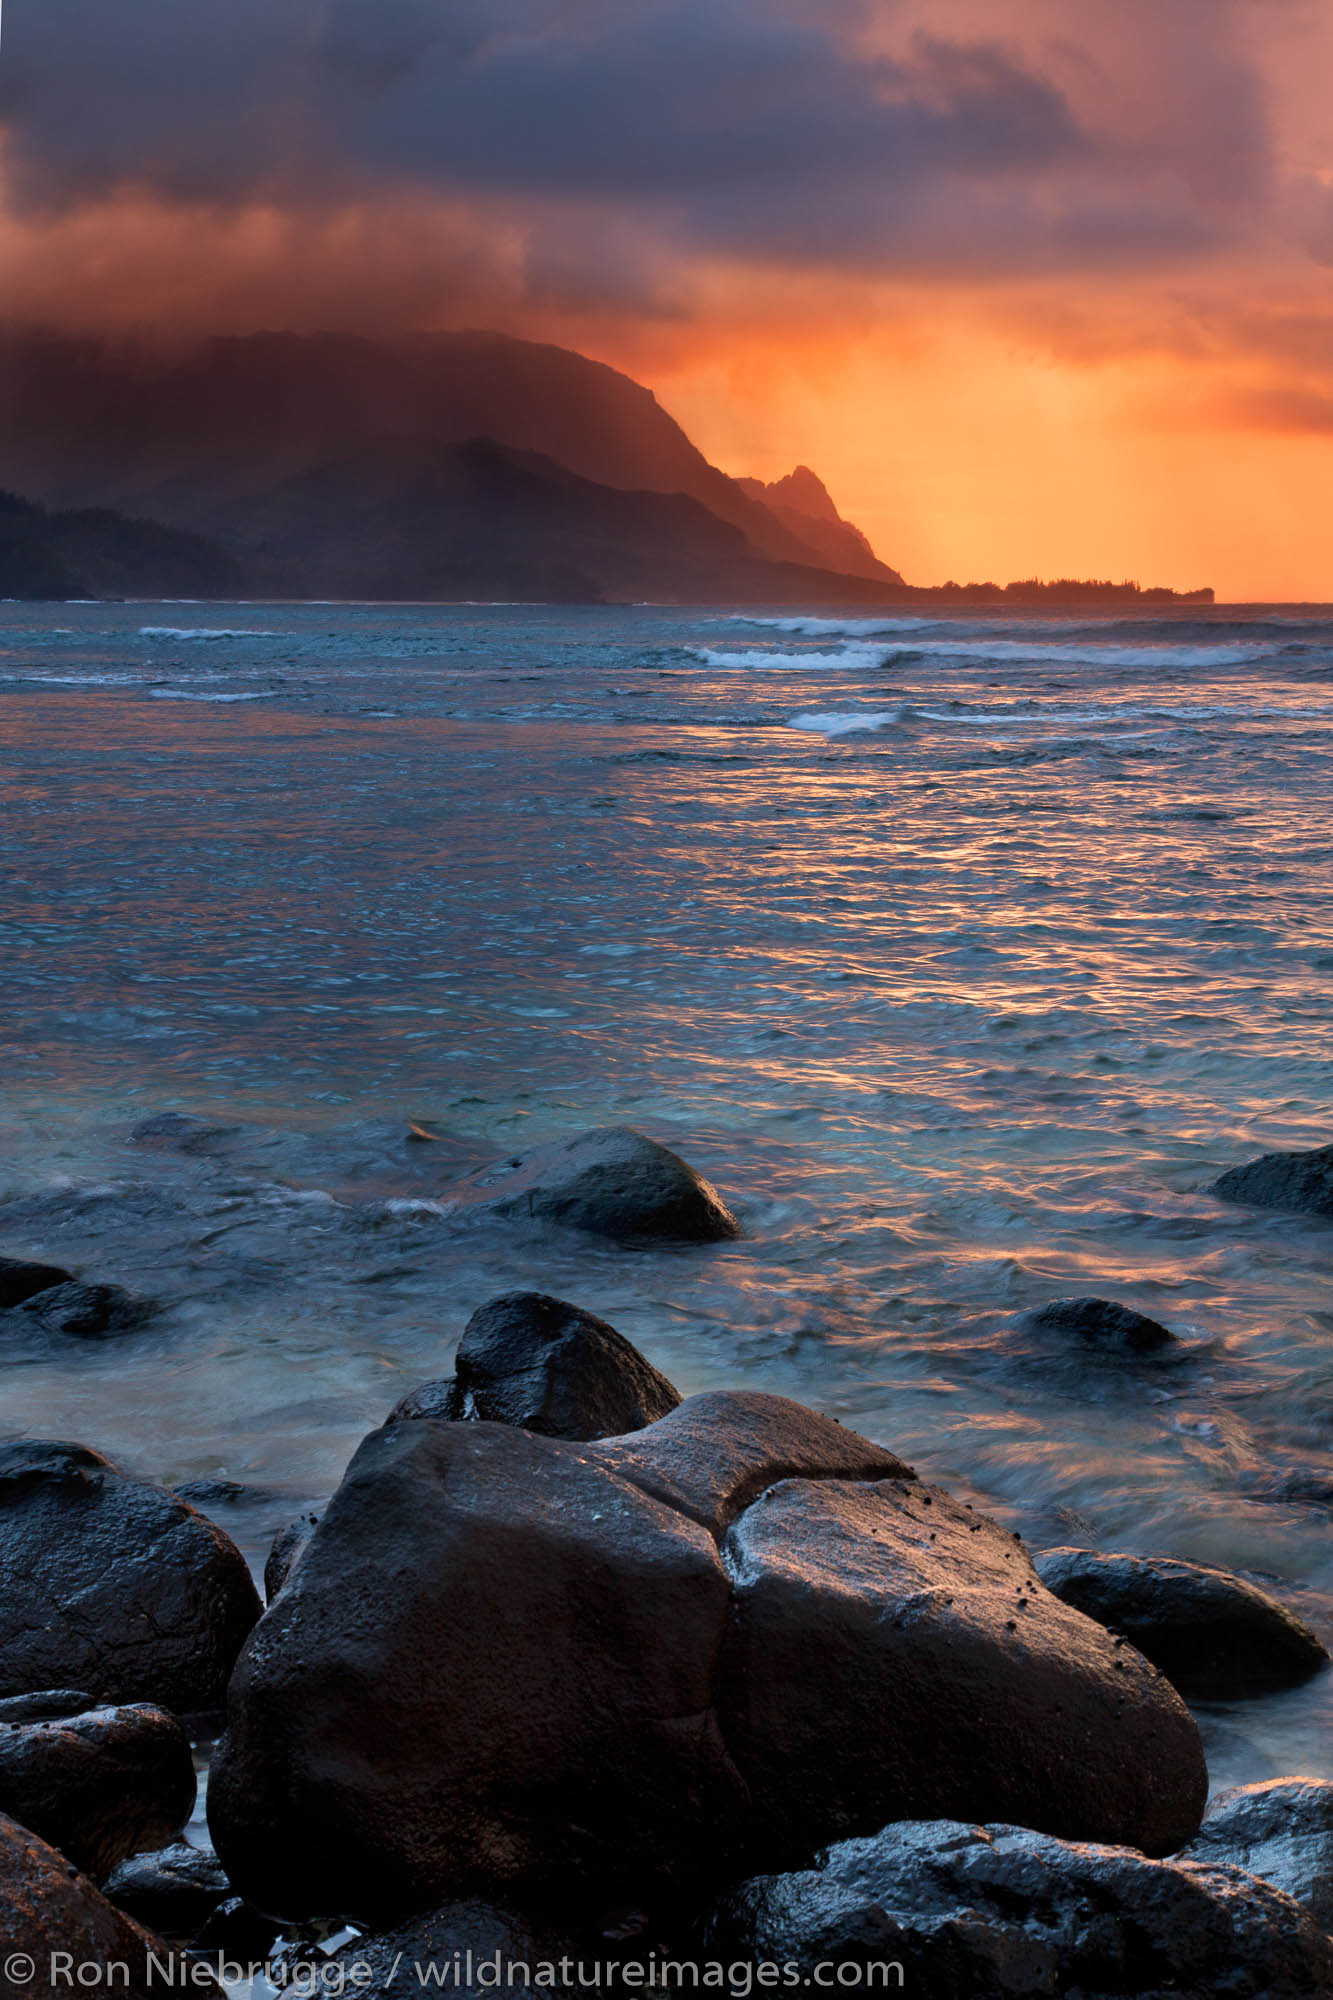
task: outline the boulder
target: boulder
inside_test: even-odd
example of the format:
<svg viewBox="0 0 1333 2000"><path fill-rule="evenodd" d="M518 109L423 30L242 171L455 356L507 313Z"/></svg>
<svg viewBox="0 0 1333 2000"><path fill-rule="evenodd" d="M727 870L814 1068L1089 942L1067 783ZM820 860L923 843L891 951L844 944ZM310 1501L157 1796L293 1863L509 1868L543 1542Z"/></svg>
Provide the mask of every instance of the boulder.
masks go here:
<svg viewBox="0 0 1333 2000"><path fill-rule="evenodd" d="M1198 1833L1179 1858L1210 1864L1230 1864L1262 1878L1304 1905L1325 1931L1333 1932L1333 1781L1301 1777L1284 1777L1223 1791L1211 1804Z"/></svg>
<svg viewBox="0 0 1333 2000"><path fill-rule="evenodd" d="M0 1725L52 1720L81 1714L97 1707L97 1703L92 1696L81 1690L51 1689L0 1699Z"/></svg>
<svg viewBox="0 0 1333 2000"><path fill-rule="evenodd" d="M734 1519L771 1487L786 1479L914 1479L913 1471L889 1451L834 1421L785 1398L763 1392L717 1391L698 1394L646 1430L596 1443L588 1456L620 1477L704 1527L719 1543Z"/></svg>
<svg viewBox="0 0 1333 2000"><path fill-rule="evenodd" d="M1226 1201L1301 1212L1333 1219L1333 1145L1307 1151L1270 1153L1224 1172L1211 1186L1210 1192Z"/></svg>
<svg viewBox="0 0 1333 2000"><path fill-rule="evenodd" d="M1333 1991L1333 1944L1292 1898L1236 1869L1152 1860L1124 1847L1072 1843L1014 1826L938 1821L889 1825L876 1835L839 1844L811 1871L751 1879L716 1911L704 1949L712 1956L751 1963L766 1960L808 1971L823 1965L822 1983L836 1987L871 1984L865 1969L877 1963L902 1967L878 1983L941 2000L1044 2000L1063 1994L1082 2000L1308 2000ZM836 1968L857 1969L861 1976L838 1978Z"/></svg>
<svg viewBox="0 0 1333 2000"><path fill-rule="evenodd" d="M17 1307L41 1292L73 1282L71 1274L59 1267L28 1260L0 1257L0 1310Z"/></svg>
<svg viewBox="0 0 1333 2000"><path fill-rule="evenodd" d="M416 1417L494 1421L556 1437L589 1440L637 1430L668 1414L681 1400L677 1391L613 1326L579 1308L543 1294L518 1292L499 1297L472 1314L458 1348L453 1384L428 1384L404 1398L386 1420L390 1423Z"/></svg>
<svg viewBox="0 0 1333 2000"><path fill-rule="evenodd" d="M202 1991L220 1996L220 1990L205 1968L190 1968L164 1943L111 1904L67 1859L29 1830L0 1813L0 1932L5 1956L0 1964L0 2000L33 2000L33 1996L76 1988L77 1967L122 1967L105 1983L130 2000L147 2000L175 1987L188 1992Z"/></svg>
<svg viewBox="0 0 1333 2000"><path fill-rule="evenodd" d="M532 1920L483 1901L459 1900L412 1919L392 1931L351 1941L335 1953L332 1963L345 1973L349 1990L367 2000L400 2000L405 1987L412 1994L435 1988L463 1998L526 1990L529 1984L540 1989L536 1968L570 1961L570 1979L550 1979L543 1984L559 1992L579 1994L588 1991L576 1980L578 1949L571 1941ZM511 1965L529 1967L528 1976L508 1973ZM599 1954L589 1949L584 1955L590 1960Z"/></svg>
<svg viewBox="0 0 1333 2000"><path fill-rule="evenodd" d="M117 1285L68 1282L38 1291L20 1309L46 1329L74 1337L98 1339L138 1330L161 1311L156 1302L136 1297Z"/></svg>
<svg viewBox="0 0 1333 2000"><path fill-rule="evenodd" d="M196 1781L189 1740L178 1721L161 1708L138 1705L101 1708L58 1718L0 1722L0 1811L20 1821L89 1873L100 1877L128 1856L171 1839L185 1825L196 1799Z"/></svg>
<svg viewBox="0 0 1333 2000"><path fill-rule="evenodd" d="M308 1510L277 1531L266 1560L263 1577L266 1602L270 1604L284 1586L320 1520L320 1510Z"/></svg>
<svg viewBox="0 0 1333 2000"><path fill-rule="evenodd" d="M288 1918L346 1915L381 1924L461 1896L525 1903L538 1891L568 1912L673 1898L745 1866L777 1865L843 1832L949 1800L1030 1811L1054 1831L1171 1847L1196 1830L1207 1785L1196 1728L1171 1685L1135 1653L1045 1592L1013 1537L919 1482L884 1449L779 1397L719 1394L692 1399L641 1433L583 1445L489 1423L394 1423L364 1441L300 1560L238 1661L209 1789L210 1826L223 1866L251 1903Z"/></svg>
<svg viewBox="0 0 1333 2000"><path fill-rule="evenodd" d="M0 1446L0 1697L73 1684L101 1703L156 1702L179 1714L219 1707L236 1654L262 1608L244 1559L225 1533L176 1496L122 1474L102 1455L78 1444L27 1440Z"/></svg>
<svg viewBox="0 0 1333 2000"><path fill-rule="evenodd" d="M741 1228L715 1189L674 1152L628 1127L597 1127L572 1138L536 1147L479 1174L461 1191L501 1215L521 1215L623 1241L656 1240L706 1244L738 1237Z"/></svg>
<svg viewBox="0 0 1333 2000"><path fill-rule="evenodd" d="M398 1423L365 1439L289 1581L257 1628L236 1667L209 1787L209 1822L217 1852L238 1890L259 1907L290 1918L343 1914L388 1921L484 1884L603 1880L675 1874L707 1829L735 1817L743 1797L711 1713L711 1675L727 1614L729 1585L710 1535L588 1460L576 1447L497 1424Z"/></svg>
<svg viewBox="0 0 1333 2000"><path fill-rule="evenodd" d="M1053 1300L1024 1314L1022 1323L1033 1332L1060 1335L1104 1354L1130 1356L1159 1352L1177 1345L1172 1333L1158 1322L1116 1302L1093 1297L1070 1297Z"/></svg>
<svg viewBox="0 0 1333 2000"><path fill-rule="evenodd" d="M776 1851L795 1859L826 1841L893 1818L1007 1818L1067 1837L1125 1842L1158 1854L1178 1847L1199 1822L1208 1789L1196 1725L1168 1682L1133 1647L1117 1642L1044 1589L1022 1544L996 1524L920 1481L792 1481L771 1488L731 1527L722 1553L734 1585L734 1607L719 1672L718 1705L723 1735Z"/></svg>
<svg viewBox="0 0 1333 2000"><path fill-rule="evenodd" d="M212 1849L195 1846L183 1840L155 1852L141 1853L115 1867L102 1886L106 1898L141 1924L171 1939L191 1940L230 1893L228 1879Z"/></svg>
<svg viewBox="0 0 1333 2000"><path fill-rule="evenodd" d="M1293 1685L1307 1679L1328 1661L1328 1651L1308 1625L1269 1594L1232 1573L1173 1558L1100 1553L1076 1548L1053 1548L1039 1554L1035 1564L1044 1583L1061 1600L1101 1624L1123 1634L1187 1696L1206 1699L1231 1697Z"/></svg>

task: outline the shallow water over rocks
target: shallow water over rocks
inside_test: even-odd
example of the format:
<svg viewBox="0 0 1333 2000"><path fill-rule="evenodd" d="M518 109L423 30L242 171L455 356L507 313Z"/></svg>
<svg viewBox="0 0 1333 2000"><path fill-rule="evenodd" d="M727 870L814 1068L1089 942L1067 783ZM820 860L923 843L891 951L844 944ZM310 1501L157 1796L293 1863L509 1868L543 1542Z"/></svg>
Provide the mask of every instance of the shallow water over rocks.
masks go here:
<svg viewBox="0 0 1333 2000"><path fill-rule="evenodd" d="M1175 1555L1252 1572L1333 1639L1333 1227L1318 1219L1223 1204L1206 1189L1240 1159L1328 1140L1333 954L1333 619L1304 609L1145 621L748 620L659 610L5 606L0 636L6 1018L0 1253L39 1257L163 1303L155 1320L108 1341L71 1339L18 1312L0 1319L2 1432L80 1439L148 1478L187 1483L260 1565L275 1526L331 1489L358 1440L417 1381L446 1374L470 1313L499 1292L553 1292L612 1322L684 1391L736 1385L793 1395L863 1430L1031 1540ZM623 1122L683 1152L737 1212L743 1240L689 1248L627 1246L451 1205L450 1183L540 1142ZM1201 1710L1215 1784L1333 1769L1333 1685L1327 1672L1292 1692ZM1069 1295L1113 1298L1169 1327L1179 1345L1129 1362L1023 1331L1028 1309Z"/></svg>

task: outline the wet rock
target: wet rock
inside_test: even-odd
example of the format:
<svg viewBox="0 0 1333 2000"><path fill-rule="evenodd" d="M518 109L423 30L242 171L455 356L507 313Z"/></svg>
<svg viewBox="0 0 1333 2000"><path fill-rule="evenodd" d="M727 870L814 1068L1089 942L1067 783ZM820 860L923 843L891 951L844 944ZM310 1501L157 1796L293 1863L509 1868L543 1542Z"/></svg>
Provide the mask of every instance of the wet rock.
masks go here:
<svg viewBox="0 0 1333 2000"><path fill-rule="evenodd" d="M89 1873L100 1877L130 1854L165 1843L182 1829L195 1803L196 1781L189 1741L179 1722L162 1708L140 1705L102 1708L57 1719L14 1721L0 1726L0 1811L20 1821Z"/></svg>
<svg viewBox="0 0 1333 2000"><path fill-rule="evenodd" d="M1186 1694L1198 1698L1224 1698L1293 1685L1305 1680L1328 1661L1328 1651L1306 1623L1264 1591L1232 1573L1176 1559L1056 1548L1038 1554L1037 1569L1048 1589L1088 1617L1124 1635Z"/></svg>
<svg viewBox="0 0 1333 2000"><path fill-rule="evenodd" d="M36 1721L50 1721L84 1713L97 1707L95 1699L84 1691L65 1689L51 1689L0 1699L0 1726Z"/></svg>
<svg viewBox="0 0 1333 2000"><path fill-rule="evenodd" d="M1227 1790L1212 1802L1198 1834L1178 1858L1209 1864L1230 1864L1264 1879L1303 1905L1326 1931L1333 1932L1333 1781L1302 1777L1285 1777Z"/></svg>
<svg viewBox="0 0 1333 2000"><path fill-rule="evenodd" d="M160 1312L157 1302L134 1296L117 1285L71 1281L41 1291L27 1301L20 1310L48 1330L85 1339L100 1339L138 1330Z"/></svg>
<svg viewBox="0 0 1333 2000"><path fill-rule="evenodd" d="M259 1906L293 1918L353 1911L378 1922L474 1893L524 1902L537 1884L571 1911L682 1893L741 1865L765 1865L921 1805L1028 1809L1056 1831L1178 1846L1198 1825L1207 1784L1195 1726L1171 1686L1131 1650L1045 1593L1014 1538L917 1481L882 1448L777 1397L696 1397L644 1432L584 1446L487 1423L394 1423L365 1441L294 1571L239 1660L209 1791L212 1837L238 1889Z"/></svg>
<svg viewBox="0 0 1333 2000"><path fill-rule="evenodd" d="M0 2000L33 2000L33 1996L73 1988L76 1967L126 1966L126 1974L114 1974L114 1991L133 2000L147 2000L172 1989L221 1993L209 1974L201 1968L202 1980L163 1942L112 1905L67 1859L29 1830L0 1813L0 1932L6 1957L0 1967ZM68 1968L58 1963L52 1977L53 1954L68 1954ZM157 1971L149 1964L149 1954L157 1955ZM23 1960L32 1962L33 1976L27 1974Z"/></svg>
<svg viewBox="0 0 1333 2000"><path fill-rule="evenodd" d="M234 1125L220 1125L190 1114L167 1112L139 1121L131 1130L130 1137L135 1144L155 1150L208 1154L218 1142L227 1140L244 1128Z"/></svg>
<svg viewBox="0 0 1333 2000"><path fill-rule="evenodd" d="M215 1907L204 1921L193 1941L194 1949L209 1956L219 1955L230 1963L260 1963L268 1960L281 1928L277 1922L236 1896L230 1896Z"/></svg>
<svg viewBox="0 0 1333 2000"><path fill-rule="evenodd" d="M232 1664L261 1607L242 1555L223 1532L174 1495L123 1475L99 1453L77 1444L27 1440L0 1446L0 1695L17 1695L73 1683L102 1703L157 1702L178 1714L220 1706Z"/></svg>
<svg viewBox="0 0 1333 2000"><path fill-rule="evenodd" d="M578 1958L578 1949L571 1941L526 1918L479 1900L449 1902L428 1915L416 1917L390 1932L354 1940L334 1954L333 1963L351 1976L353 1967L366 1967L369 1975L357 1973L353 1990L367 2000L399 2000L404 1986L415 1992L435 1987L463 1997L522 1990L528 1985L522 1975L509 1976L509 1965L528 1966L535 1983L537 1966ZM557 1990L579 1994L587 1989L561 1979ZM590 1960L598 1954L589 1949L583 1955Z"/></svg>
<svg viewBox="0 0 1333 2000"><path fill-rule="evenodd" d="M597 1127L571 1138L538 1147L477 1175L466 1191L500 1215L521 1215L625 1241L653 1240L706 1243L738 1237L740 1227L716 1190L676 1153L626 1126Z"/></svg>
<svg viewBox="0 0 1333 2000"><path fill-rule="evenodd" d="M1159 1323L1119 1303L1097 1298L1072 1297L1053 1300L1023 1315L1024 1325L1035 1333L1062 1335L1106 1354L1137 1355L1159 1352L1177 1346L1175 1336Z"/></svg>
<svg viewBox="0 0 1333 2000"><path fill-rule="evenodd" d="M889 1825L877 1835L836 1845L815 1870L750 1880L726 1900L713 1921L706 1949L724 1959L862 1968L877 1960L902 1965L902 1989L942 2000L1040 2000L1066 1994L1088 2000L1305 2000L1333 1990L1333 1945L1298 1903L1236 1869L1159 1861L1122 1847L1074 1844L1013 1826L937 1821Z"/></svg>
<svg viewBox="0 0 1333 2000"><path fill-rule="evenodd" d="M386 1424L412 1420L455 1421L462 1420L461 1400L453 1377L435 1379L419 1384L398 1400L385 1420Z"/></svg>
<svg viewBox="0 0 1333 2000"><path fill-rule="evenodd" d="M677 1391L612 1325L579 1308L540 1293L511 1293L491 1301L471 1316L456 1355L454 1382L426 1384L402 1400L388 1418L389 1423L415 1417L494 1421L556 1437L585 1441L637 1430L668 1414L681 1400Z"/></svg>
<svg viewBox="0 0 1333 2000"><path fill-rule="evenodd" d="M1206 1769L1194 1721L1166 1680L1131 1647L1115 1641L1044 1590L1025 1551L1012 1535L939 1490L915 1481L793 1481L772 1488L733 1524L722 1551L735 1588L734 1608L720 1670L718 1703L724 1737L774 1842L789 1856L889 1818L950 1816L1021 1821L1067 1837L1127 1842L1152 1852L1170 1852L1197 1825L1207 1795Z"/></svg>
<svg viewBox="0 0 1333 2000"><path fill-rule="evenodd" d="M72 1282L71 1274L59 1267L33 1261L0 1257L0 1310L17 1307L41 1292Z"/></svg>
<svg viewBox="0 0 1333 2000"><path fill-rule="evenodd" d="M625 1480L706 1528L719 1541L733 1520L769 1488L786 1479L839 1479L914 1478L913 1471L891 1452L818 1413L785 1398L761 1392L719 1391L697 1394L646 1430L596 1443L589 1456Z"/></svg>
<svg viewBox="0 0 1333 2000"><path fill-rule="evenodd" d="M102 1886L107 1899L145 1926L171 1939L191 1940L231 1891L227 1878L213 1850L178 1841L156 1852L140 1853L116 1866Z"/></svg>
<svg viewBox="0 0 1333 2000"><path fill-rule="evenodd" d="M485 1883L678 1872L691 1842L737 1810L741 1789L711 1715L711 1677L730 1592L711 1536L583 1458L577 1447L500 1425L398 1423L364 1440L302 1558L238 1661L209 1788L209 1820L216 1849L241 1894L284 1917L356 1913L389 1921Z"/></svg>
<svg viewBox="0 0 1333 2000"><path fill-rule="evenodd" d="M321 1510L308 1510L277 1531L265 1564L263 1577L266 1602L270 1604L285 1585L319 1522Z"/></svg>
<svg viewBox="0 0 1333 2000"><path fill-rule="evenodd" d="M1333 1219L1333 1145L1308 1151L1271 1153L1226 1171L1212 1185L1210 1192L1226 1201L1295 1211Z"/></svg>

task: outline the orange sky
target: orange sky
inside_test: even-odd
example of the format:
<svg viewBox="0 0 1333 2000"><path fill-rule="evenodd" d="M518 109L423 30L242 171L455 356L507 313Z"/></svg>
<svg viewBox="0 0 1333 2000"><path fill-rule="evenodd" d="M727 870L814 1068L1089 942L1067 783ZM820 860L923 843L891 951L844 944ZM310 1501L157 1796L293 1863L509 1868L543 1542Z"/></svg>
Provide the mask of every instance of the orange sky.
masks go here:
<svg viewBox="0 0 1333 2000"><path fill-rule="evenodd" d="M31 0L7 9L0 69L0 276L7 316L67 325L181 327L493 325L578 347L643 379L717 464L770 478L807 461L886 558L917 583L1064 573L1216 587L1224 598L1333 599L1333 6L1309 0L1116 0L730 0L490 0L468 32L456 1L236 0L226 16L174 0Z"/></svg>

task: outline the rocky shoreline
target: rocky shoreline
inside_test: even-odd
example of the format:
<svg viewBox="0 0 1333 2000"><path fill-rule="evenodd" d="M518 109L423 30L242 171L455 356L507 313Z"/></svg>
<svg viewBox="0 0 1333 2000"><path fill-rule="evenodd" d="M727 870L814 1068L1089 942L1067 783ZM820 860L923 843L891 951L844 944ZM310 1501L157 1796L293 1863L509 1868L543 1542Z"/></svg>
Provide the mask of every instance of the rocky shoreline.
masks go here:
<svg viewBox="0 0 1333 2000"><path fill-rule="evenodd" d="M128 1991L151 1991L153 1955L209 1982L208 1965L264 1962L271 1979L377 1993L434 1982L482 1992L491 1959L574 1968L544 1983L592 1988L692 1982L630 1976L669 1963L726 1967L734 1991L746 1967L834 1968L833 1984L895 1965L886 1985L944 2000L1059 1994L1287 2000L1333 1990L1333 1782L1288 1777L1207 1799L1208 1777L1190 1700L1293 1685L1329 1666L1320 1637L1247 1578L1167 1558L1059 1547L1036 1551L869 1440L786 1398L733 1389L684 1398L616 1329L562 1299L516 1292L472 1315L450 1380L415 1388L362 1443L330 1503L281 1531L265 1571L266 1607L235 1544L188 1499L125 1476L94 1448L34 1439L0 1447L0 1897L8 1948L0 1996L59 1988L52 1955L129 1967ZM620 1241L718 1241L739 1231L725 1201L674 1154L622 1127L546 1147L472 1176L460 1200ZM1014 1338L1058 1345L1088 1366L1158 1367L1172 1358L1169 1331L1111 1301L1074 1298L1019 1317ZM1333 1211L1333 1148L1234 1170L1216 1189L1222 1197ZM0 1267L0 1304L17 1314L58 1293L57 1329L97 1286L12 1258ZM222 1723L207 1798L214 1853L180 1839L196 1797L189 1748Z"/></svg>

